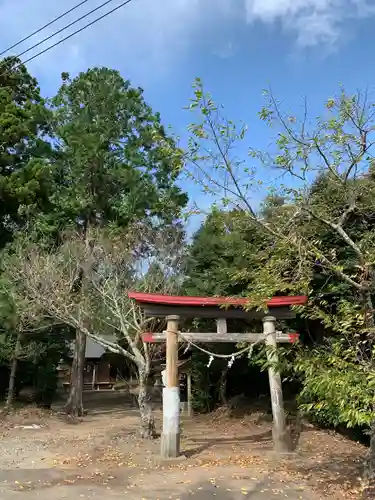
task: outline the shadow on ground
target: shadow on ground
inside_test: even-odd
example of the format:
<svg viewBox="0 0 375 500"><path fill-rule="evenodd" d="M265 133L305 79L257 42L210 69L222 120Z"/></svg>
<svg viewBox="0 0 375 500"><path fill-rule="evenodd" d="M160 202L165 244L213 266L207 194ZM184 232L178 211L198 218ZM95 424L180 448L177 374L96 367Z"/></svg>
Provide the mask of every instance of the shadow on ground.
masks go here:
<svg viewBox="0 0 375 500"><path fill-rule="evenodd" d="M272 430L267 430L266 432L244 436L239 437L211 438L207 439L201 438L194 438L190 439L191 442L198 445L196 448L190 449L184 454L188 457L192 457L215 446L216 447L222 445L234 445L250 443L259 445L266 444L271 448L272 442Z"/></svg>

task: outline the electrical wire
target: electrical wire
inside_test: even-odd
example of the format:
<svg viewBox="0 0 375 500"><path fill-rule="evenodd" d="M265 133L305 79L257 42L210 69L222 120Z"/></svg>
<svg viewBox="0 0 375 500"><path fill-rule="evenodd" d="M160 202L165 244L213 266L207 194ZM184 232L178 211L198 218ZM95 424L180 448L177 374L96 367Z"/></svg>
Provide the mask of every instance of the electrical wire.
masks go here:
<svg viewBox="0 0 375 500"><path fill-rule="evenodd" d="M107 0L101 4L70 23L62 27L62 28L41 40L17 55L16 58L20 58L27 53L46 42L81 21L90 15L106 6L115 0Z"/></svg>
<svg viewBox="0 0 375 500"><path fill-rule="evenodd" d="M41 55L45 53L76 35L108 16L131 2L133 0L126 0L116 7L95 19L81 28L72 33L50 46L34 55L17 65L13 68L16 69L21 66L35 59Z"/></svg>
<svg viewBox="0 0 375 500"><path fill-rule="evenodd" d="M45 29L75 10L83 5L89 1L90 0L84 0L82 1L63 13L52 20L46 24L14 44L9 47L0 53L0 56L2 56L7 52L18 46L24 42L28 40Z"/></svg>

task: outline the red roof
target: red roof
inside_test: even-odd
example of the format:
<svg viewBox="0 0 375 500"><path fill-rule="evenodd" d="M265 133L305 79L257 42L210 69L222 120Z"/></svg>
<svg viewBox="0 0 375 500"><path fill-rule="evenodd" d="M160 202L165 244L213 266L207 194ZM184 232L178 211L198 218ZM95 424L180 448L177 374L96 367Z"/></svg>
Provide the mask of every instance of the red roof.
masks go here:
<svg viewBox="0 0 375 500"><path fill-rule="evenodd" d="M245 298L205 297L183 296L173 296L167 295L136 292L129 292L128 297L135 300L139 303L143 303L165 305L194 306L219 306L223 305L242 306L250 303L249 299ZM267 301L267 307L277 307L297 305L304 305L307 301L307 296L282 296L278 297L274 297Z"/></svg>

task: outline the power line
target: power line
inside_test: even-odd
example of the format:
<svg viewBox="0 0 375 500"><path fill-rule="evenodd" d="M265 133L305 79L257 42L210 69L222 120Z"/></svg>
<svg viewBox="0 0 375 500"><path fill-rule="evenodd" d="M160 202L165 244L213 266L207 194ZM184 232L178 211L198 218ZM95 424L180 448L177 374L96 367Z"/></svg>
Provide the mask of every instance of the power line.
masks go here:
<svg viewBox="0 0 375 500"><path fill-rule="evenodd" d="M93 25L131 2L133 0L126 0L116 7L107 12L99 17L95 19L81 28L70 34L52 45L41 51L17 65L14 69L16 69L21 66L31 61L55 47L83 31L87 28Z"/></svg>
<svg viewBox="0 0 375 500"><path fill-rule="evenodd" d="M30 47L17 55L18 56L15 57L20 58L25 54L49 40L62 32L76 24L95 12L99 10L114 1L112 0L107 0L101 4L97 7L78 18L73 21L59 30L53 33L39 42Z"/></svg>
<svg viewBox="0 0 375 500"><path fill-rule="evenodd" d="M7 52L18 46L43 30L53 24L78 8L89 1L90 0L84 0L77 4L70 9L66 11L46 24L27 36L21 40L12 45L2 52L1 51L0 56L2 56Z"/></svg>

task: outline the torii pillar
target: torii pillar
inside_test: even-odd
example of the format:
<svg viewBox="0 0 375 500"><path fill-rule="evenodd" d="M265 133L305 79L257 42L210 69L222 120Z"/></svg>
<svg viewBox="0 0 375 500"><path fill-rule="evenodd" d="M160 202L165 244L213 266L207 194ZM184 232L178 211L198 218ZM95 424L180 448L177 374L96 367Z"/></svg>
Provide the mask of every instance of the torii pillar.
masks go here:
<svg viewBox="0 0 375 500"><path fill-rule="evenodd" d="M163 389L163 426L161 440L161 456L166 459L178 457L180 454L180 400L178 374L178 326L179 316L167 316L166 349L166 385Z"/></svg>
<svg viewBox="0 0 375 500"><path fill-rule="evenodd" d="M285 416L281 376L279 371L276 366L278 362L276 330L275 325L276 321L275 317L269 316L263 317L263 329L265 337L265 341L267 352L269 382L270 388L271 402L273 419L272 438L273 436L274 451L278 453L283 453L291 451L291 442L289 433L287 429Z"/></svg>

